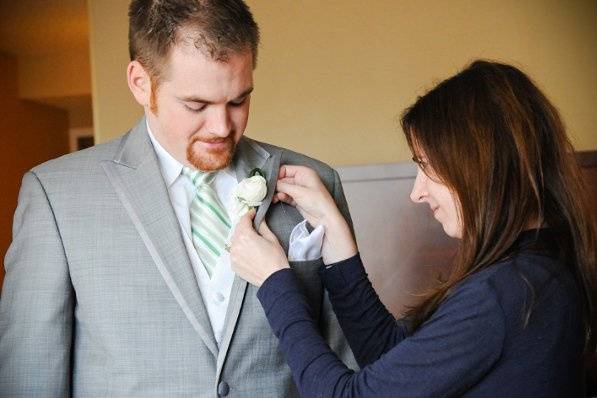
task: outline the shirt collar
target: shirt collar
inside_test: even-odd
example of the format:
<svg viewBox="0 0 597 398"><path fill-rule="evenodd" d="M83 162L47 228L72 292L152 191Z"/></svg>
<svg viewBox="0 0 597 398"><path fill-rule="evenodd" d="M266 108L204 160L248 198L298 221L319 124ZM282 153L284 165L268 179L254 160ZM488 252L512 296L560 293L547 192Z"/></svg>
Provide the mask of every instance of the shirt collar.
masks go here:
<svg viewBox="0 0 597 398"><path fill-rule="evenodd" d="M170 187L175 181L181 173L183 166L180 162L175 159L170 153L165 150L154 136L152 132L148 122L146 121L147 126L147 130L151 141L156 152L161 171L167 186Z"/></svg>
<svg viewBox="0 0 597 398"><path fill-rule="evenodd" d="M148 134L155 150L163 177L168 188L172 185L181 174L183 165L170 154L159 142L154 136L147 120L146 121ZM220 170L233 177L236 176L230 165L226 169Z"/></svg>

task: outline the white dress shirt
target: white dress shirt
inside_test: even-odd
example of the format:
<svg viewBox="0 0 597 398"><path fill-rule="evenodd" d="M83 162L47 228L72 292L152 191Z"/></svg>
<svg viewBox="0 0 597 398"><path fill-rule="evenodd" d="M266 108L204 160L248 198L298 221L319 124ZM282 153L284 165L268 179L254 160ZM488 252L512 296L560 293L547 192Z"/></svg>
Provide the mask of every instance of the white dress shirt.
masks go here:
<svg viewBox="0 0 597 398"><path fill-rule="evenodd" d="M152 143L156 152L161 171L168 190L170 199L181 228L185 246L192 264L202 298L210 320L215 339L219 345L223 335L225 318L232 286L235 275L231 268L228 251L223 251L210 278L197 253L192 241L190 218L190 205L196 194L196 189L190 180L181 174L183 165L165 150L153 135L148 124L147 129ZM290 261L312 260L321 257L321 249L323 241L323 226L318 226L309 234L305 220L294 227L291 234L289 246L289 256ZM238 184L234 171L229 167L218 172L212 186L222 204L230 215L234 207L232 201L232 190ZM233 224L231 231L235 230Z"/></svg>

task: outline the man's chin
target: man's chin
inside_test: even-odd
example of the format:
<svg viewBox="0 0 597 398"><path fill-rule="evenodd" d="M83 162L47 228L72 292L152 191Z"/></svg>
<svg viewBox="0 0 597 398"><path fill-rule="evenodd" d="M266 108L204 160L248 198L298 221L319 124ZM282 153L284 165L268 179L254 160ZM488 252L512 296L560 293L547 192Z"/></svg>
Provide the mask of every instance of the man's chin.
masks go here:
<svg viewBox="0 0 597 398"><path fill-rule="evenodd" d="M197 169L204 172L211 172L220 170L224 169L230 165L232 161L233 155L233 151L225 153L217 154L209 153L211 154L199 154L193 153L188 159L192 166Z"/></svg>

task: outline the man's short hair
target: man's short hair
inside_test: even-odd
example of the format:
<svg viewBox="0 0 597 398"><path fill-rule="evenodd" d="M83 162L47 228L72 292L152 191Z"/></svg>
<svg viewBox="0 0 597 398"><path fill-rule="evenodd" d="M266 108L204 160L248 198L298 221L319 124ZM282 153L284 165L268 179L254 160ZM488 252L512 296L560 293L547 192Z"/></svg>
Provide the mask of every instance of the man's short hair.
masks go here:
<svg viewBox="0 0 597 398"><path fill-rule="evenodd" d="M153 82L157 85L163 73L170 50L177 42L190 40L195 47L214 60L226 62L230 53L251 52L253 56L253 67L256 63L259 38L259 29L247 5L241 0L132 0L129 7L129 47L130 59L139 61L148 72ZM186 36L181 36L183 29Z"/></svg>

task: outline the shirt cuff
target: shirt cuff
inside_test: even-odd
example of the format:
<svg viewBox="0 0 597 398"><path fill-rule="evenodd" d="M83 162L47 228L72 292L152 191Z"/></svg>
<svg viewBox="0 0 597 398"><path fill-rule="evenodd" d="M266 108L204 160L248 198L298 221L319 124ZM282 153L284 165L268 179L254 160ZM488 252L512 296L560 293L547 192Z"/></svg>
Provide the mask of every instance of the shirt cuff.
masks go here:
<svg viewBox="0 0 597 398"><path fill-rule="evenodd" d="M325 286L330 293L338 293L349 287L355 283L362 280L363 278L367 278L367 274L362 262L359 252L352 257L320 268L320 275Z"/></svg>

